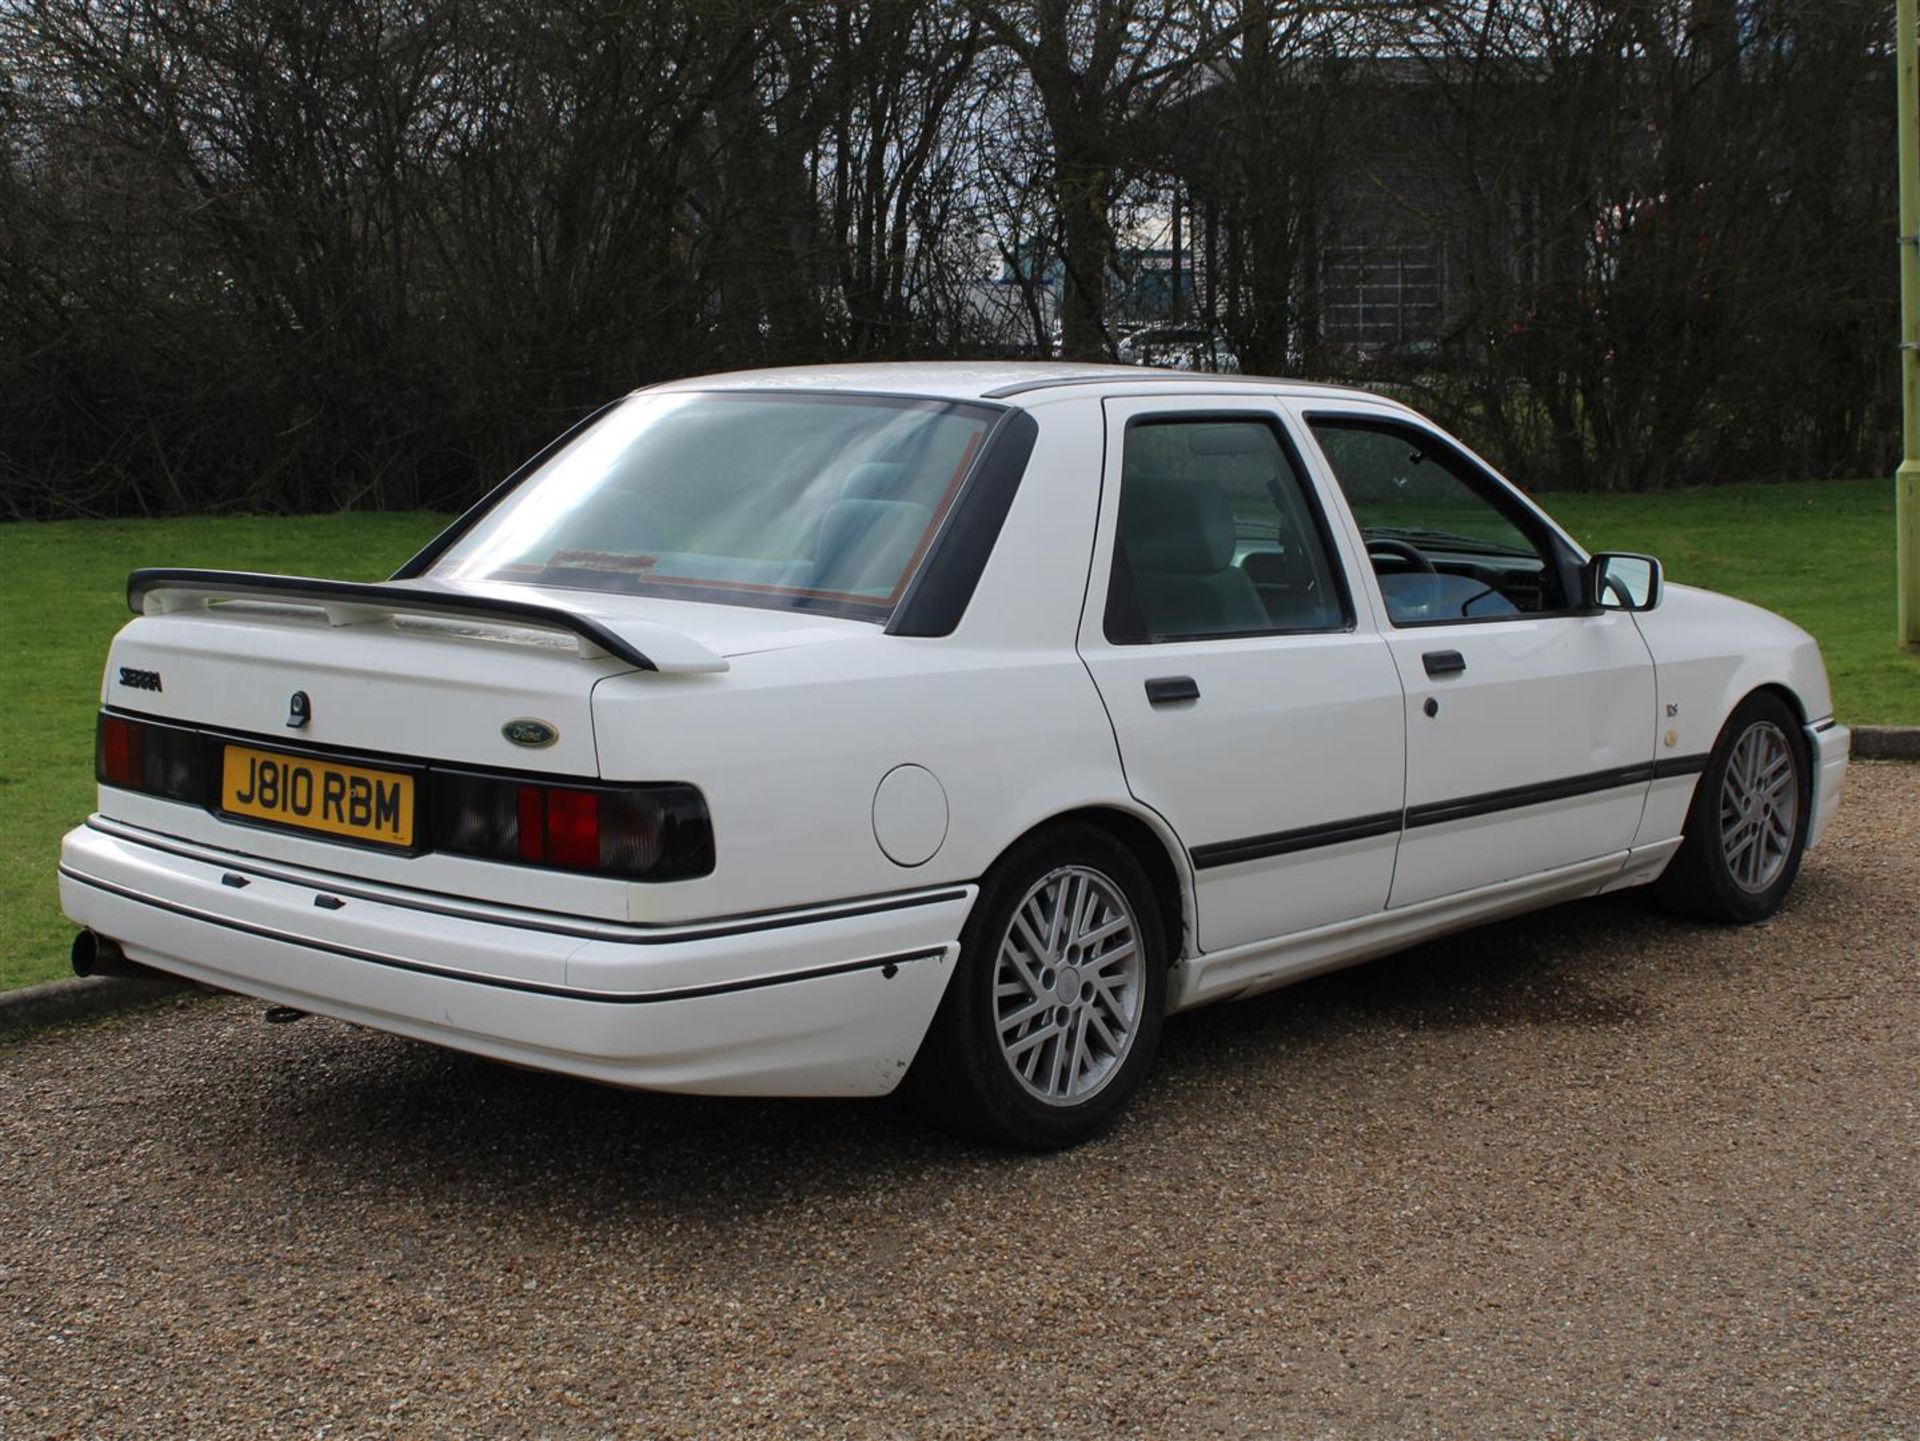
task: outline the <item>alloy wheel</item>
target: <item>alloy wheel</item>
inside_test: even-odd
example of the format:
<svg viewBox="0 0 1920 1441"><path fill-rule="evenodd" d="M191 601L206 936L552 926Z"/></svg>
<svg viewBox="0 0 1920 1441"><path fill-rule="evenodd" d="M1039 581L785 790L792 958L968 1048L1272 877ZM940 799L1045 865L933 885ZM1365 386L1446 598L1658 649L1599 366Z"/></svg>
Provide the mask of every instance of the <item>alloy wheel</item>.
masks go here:
<svg viewBox="0 0 1920 1441"><path fill-rule="evenodd" d="M1728 756L1720 793L1720 829L1723 853L1730 877L1740 889L1752 895L1764 892L1781 876L1793 852L1800 796L1795 754L1785 733L1771 721L1757 721L1739 735Z"/></svg>
<svg viewBox="0 0 1920 1441"><path fill-rule="evenodd" d="M1052 1106L1078 1105L1100 1092L1117 1075L1139 1031L1146 965L1134 912L1120 888L1097 870L1070 864L1039 878L1015 908L998 950L994 983L995 1024L1002 1054L1017 1081L1031 1094Z"/></svg>

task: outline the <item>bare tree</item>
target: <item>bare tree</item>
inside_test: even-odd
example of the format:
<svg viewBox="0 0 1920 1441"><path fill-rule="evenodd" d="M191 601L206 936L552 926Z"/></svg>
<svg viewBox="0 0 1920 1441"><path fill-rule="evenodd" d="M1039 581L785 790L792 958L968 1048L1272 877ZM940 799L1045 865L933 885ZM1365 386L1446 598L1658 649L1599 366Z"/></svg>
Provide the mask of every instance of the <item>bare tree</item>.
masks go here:
<svg viewBox="0 0 1920 1441"><path fill-rule="evenodd" d="M837 7L828 72L830 89L823 143L818 158L835 250L835 277L847 322L842 347L855 356L916 350L929 282L937 283L937 270L929 272L936 238L948 230L944 207L965 182L955 129L948 123L957 99L971 79L979 38L978 22L966 8L940 0L875 0L866 7Z"/></svg>
<svg viewBox="0 0 1920 1441"><path fill-rule="evenodd" d="M1160 107L1218 53L1226 38L1216 5L1190 0L975 0L977 11L994 42L1018 58L1030 78L1049 131L1051 168L1058 201L1065 280L1061 305L1063 353L1074 358L1107 357L1113 348L1106 321L1107 277L1116 256L1111 211L1134 160L1127 139L1137 118Z"/></svg>
<svg viewBox="0 0 1920 1441"><path fill-rule="evenodd" d="M1874 150L1860 130L1860 82L1871 77L1871 3L1794 1L1738 6L1727 0L1489 0L1472 8L1438 4L1399 18L1397 41L1419 62L1444 118L1433 128L1436 156L1457 189L1467 328L1473 331L1485 363L1462 384L1430 386L1430 399L1514 464L1541 464L1562 483L1638 488L1735 475L1726 420L1745 413L1755 384L1800 362L1764 346L1787 296L1802 295L1819 311L1832 302L1806 247L1802 201L1856 187L1849 174ZM1802 108L1818 93L1830 125L1854 141L1837 149L1817 141ZM1832 168L1824 182L1807 175L1811 145L1821 148ZM1829 357L1852 386L1862 372L1837 346ZM1852 104L1834 94L1833 69L1849 76ZM1821 328L1813 314L1799 313L1802 329ZM1838 31L1848 59L1833 66Z"/></svg>
<svg viewBox="0 0 1920 1441"><path fill-rule="evenodd" d="M1564 483L1644 487L1741 475L1865 471L1885 461L1894 273L1884 235L1891 183L1890 0L649 0L611 8L578 0L0 0L0 516L459 504L584 410L627 387L704 369L850 356L1023 353L1109 354L1117 320L1189 303L1256 370L1363 371L1412 391L1510 466ZM1415 251L1431 256L1429 298L1402 304L1387 332L1416 340L1417 369L1348 323L1383 310L1372 278ZM1178 230L1179 289L1160 294L1152 238Z"/></svg>

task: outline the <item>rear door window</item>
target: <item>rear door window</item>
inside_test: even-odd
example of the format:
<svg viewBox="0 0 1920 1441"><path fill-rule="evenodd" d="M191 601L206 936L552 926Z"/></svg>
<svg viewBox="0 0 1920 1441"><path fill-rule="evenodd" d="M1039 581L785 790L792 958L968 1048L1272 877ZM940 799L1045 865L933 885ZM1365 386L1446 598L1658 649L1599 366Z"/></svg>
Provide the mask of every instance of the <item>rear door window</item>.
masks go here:
<svg viewBox="0 0 1920 1441"><path fill-rule="evenodd" d="M1187 416L1138 419L1126 431L1116 543L1105 628L1108 640L1124 645L1207 637L1338 630L1351 623L1351 610L1324 521L1275 422L1263 418L1239 416Z"/></svg>

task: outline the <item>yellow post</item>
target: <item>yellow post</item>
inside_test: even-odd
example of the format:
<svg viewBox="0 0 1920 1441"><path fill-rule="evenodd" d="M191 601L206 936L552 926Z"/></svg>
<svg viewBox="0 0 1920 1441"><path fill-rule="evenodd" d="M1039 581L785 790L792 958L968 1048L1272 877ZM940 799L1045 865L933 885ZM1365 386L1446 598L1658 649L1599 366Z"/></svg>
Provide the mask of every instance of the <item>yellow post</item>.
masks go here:
<svg viewBox="0 0 1920 1441"><path fill-rule="evenodd" d="M1902 326L1903 459L1896 475L1898 635L1902 647L1920 653L1920 28L1916 24L1916 0L1896 0L1899 123L1898 128Z"/></svg>

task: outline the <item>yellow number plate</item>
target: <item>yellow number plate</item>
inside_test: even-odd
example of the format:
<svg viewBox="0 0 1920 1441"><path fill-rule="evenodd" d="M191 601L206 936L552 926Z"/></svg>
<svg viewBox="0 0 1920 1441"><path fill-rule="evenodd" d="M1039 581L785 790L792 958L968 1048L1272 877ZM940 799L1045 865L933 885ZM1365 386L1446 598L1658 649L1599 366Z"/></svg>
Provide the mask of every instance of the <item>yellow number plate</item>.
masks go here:
<svg viewBox="0 0 1920 1441"><path fill-rule="evenodd" d="M382 845L411 847L415 833L413 776L312 758L228 745L223 750L221 809L230 814Z"/></svg>

